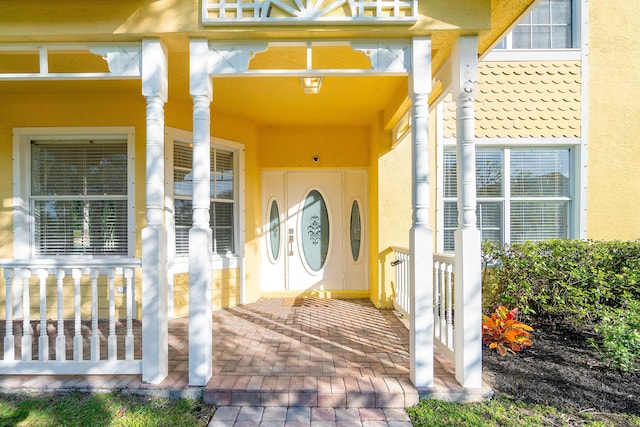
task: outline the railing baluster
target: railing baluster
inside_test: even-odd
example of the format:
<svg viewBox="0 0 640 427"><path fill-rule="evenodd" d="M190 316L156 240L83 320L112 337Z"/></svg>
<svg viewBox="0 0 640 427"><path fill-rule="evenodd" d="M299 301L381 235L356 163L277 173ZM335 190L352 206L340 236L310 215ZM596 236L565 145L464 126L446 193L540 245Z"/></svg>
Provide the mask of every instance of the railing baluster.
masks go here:
<svg viewBox="0 0 640 427"><path fill-rule="evenodd" d="M74 328L73 349L74 361L83 361L83 341L81 323L81 301L80 284L82 276L82 270L78 269L72 269L72 275L74 282Z"/></svg>
<svg viewBox="0 0 640 427"><path fill-rule="evenodd" d="M22 306L23 287L22 272L22 268L16 268L14 272L14 276L16 280L13 287L13 310L15 319L20 319L23 317Z"/></svg>
<svg viewBox="0 0 640 427"><path fill-rule="evenodd" d="M403 261L404 279L403 283L405 298L405 309L407 312L410 310L411 302L411 294L410 289L411 277L410 273L411 269L411 259L408 253L404 253L403 256L404 263Z"/></svg>
<svg viewBox="0 0 640 427"><path fill-rule="evenodd" d="M38 269L39 287L40 296L39 294L40 312L40 332L38 342L38 359L41 361L45 361L49 360L49 346L47 330L47 315L46 292L46 283L49 273L47 269Z"/></svg>
<svg viewBox="0 0 640 427"><path fill-rule="evenodd" d="M22 269L21 273L22 281L22 289L23 295L22 299L23 311L22 351L22 361L32 361L32 337L30 321L30 288L29 284L31 275L31 269Z"/></svg>
<svg viewBox="0 0 640 427"><path fill-rule="evenodd" d="M90 341L91 343L91 361L100 361L100 332L98 326L98 318L99 314L98 309L98 278L100 273L99 269L93 269L90 271L92 295L92 333Z"/></svg>
<svg viewBox="0 0 640 427"><path fill-rule="evenodd" d="M447 312L446 316L447 326L447 344L450 349L454 349L453 330L453 273L452 275L453 268L453 264L448 264L446 271L446 302Z"/></svg>
<svg viewBox="0 0 640 427"><path fill-rule="evenodd" d="M434 319L434 337L439 338L441 337L440 318L440 312L439 307L441 299L439 295L439 276L440 278L439 270L440 262L435 261L433 265L433 274L434 278L433 283L433 295L434 303L433 305L434 311L433 315Z"/></svg>
<svg viewBox="0 0 640 427"><path fill-rule="evenodd" d="M133 280L133 268L126 268L124 271L124 275L126 282L126 306L127 316L126 337L125 342L126 360L134 360L134 343L133 324L132 320L133 314L133 290L132 286Z"/></svg>
<svg viewBox="0 0 640 427"><path fill-rule="evenodd" d="M65 274L65 269L57 269L56 272L57 304L57 330L58 328L56 339L56 361L62 361L66 360L66 341L64 329L63 285Z"/></svg>
<svg viewBox="0 0 640 427"><path fill-rule="evenodd" d="M440 322L440 340L446 339L447 333L446 301L445 280L445 271L449 265L445 262L439 262L439 277L438 281L439 287L439 304L440 314L439 318Z"/></svg>
<svg viewBox="0 0 640 427"><path fill-rule="evenodd" d="M4 273L6 288L5 296L6 300L6 321L4 343L4 361L11 361L15 360L15 339L13 331L13 284L14 268L4 267Z"/></svg>
<svg viewBox="0 0 640 427"><path fill-rule="evenodd" d="M107 271L108 284L109 316L109 325L108 348L108 360L117 360L117 344L115 310L115 269L110 267Z"/></svg>

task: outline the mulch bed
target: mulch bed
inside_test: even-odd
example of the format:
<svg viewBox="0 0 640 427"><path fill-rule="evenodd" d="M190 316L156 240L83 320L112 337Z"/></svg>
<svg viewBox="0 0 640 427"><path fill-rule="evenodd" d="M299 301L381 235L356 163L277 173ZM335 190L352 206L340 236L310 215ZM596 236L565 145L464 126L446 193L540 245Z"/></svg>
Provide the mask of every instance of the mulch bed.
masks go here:
<svg viewBox="0 0 640 427"><path fill-rule="evenodd" d="M570 325L534 325L533 345L516 354L509 354L503 357L485 346L483 356L485 381L497 392L504 393L525 402L596 413L624 413L640 415L640 372L624 373L607 368L602 362L597 352L589 343L589 339L597 339L591 331L578 330Z"/></svg>

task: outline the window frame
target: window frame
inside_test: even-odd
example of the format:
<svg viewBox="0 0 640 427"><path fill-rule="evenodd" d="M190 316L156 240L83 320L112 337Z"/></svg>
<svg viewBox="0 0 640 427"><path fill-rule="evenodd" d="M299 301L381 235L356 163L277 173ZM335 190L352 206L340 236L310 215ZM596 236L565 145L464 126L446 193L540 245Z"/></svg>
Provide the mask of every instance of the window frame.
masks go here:
<svg viewBox="0 0 640 427"><path fill-rule="evenodd" d="M514 149L569 149L569 197L543 197L534 199L541 201L545 200L552 201L560 200L568 202L567 223L567 239L582 238L582 203L580 190L584 180L579 165L581 164L580 155L581 146L579 138L555 138L549 139L529 138L517 139L499 138L495 139L488 138L476 140L476 148L498 149L503 151L502 161L503 185L502 197L477 197L477 203L486 202L502 202L502 239L504 243L511 243L511 228L510 203L523 201L523 198L511 195L510 186L511 177L507 175L509 169L505 170L505 164L510 163L510 152ZM444 250L445 219L444 215L445 203L457 202L457 197L444 197L444 149L456 149L456 142L455 138L445 138L439 145L437 179L438 202L437 207L437 251L449 253L454 251Z"/></svg>
<svg viewBox="0 0 640 427"><path fill-rule="evenodd" d="M14 198L13 202L14 222L14 258L19 259L96 259L133 257L135 253L136 242L135 235L135 128L131 126L119 127L37 127L13 128L13 190ZM126 141L127 149L127 254L83 254L37 255L35 241L35 223L34 216L31 210L31 182L32 178L31 161L31 141L36 140L54 140L73 144L73 141L100 140L113 140L120 139ZM15 239L15 236L29 235L28 239Z"/></svg>
<svg viewBox="0 0 640 427"><path fill-rule="evenodd" d="M211 148L215 148L233 153L234 180L233 211L233 242L234 252L222 255L212 252L212 270L219 270L239 267L244 255L244 192L245 185L244 178L245 162L244 155L245 151L243 144L215 137L210 137ZM167 250L169 261L169 266L174 274L188 273L189 256L177 256L176 249L175 216L173 171L174 165L174 145L176 141L185 144L192 144L193 134L187 131L169 127L165 127L165 207L166 211L165 222L167 234ZM214 204L214 198L210 196L210 202Z"/></svg>

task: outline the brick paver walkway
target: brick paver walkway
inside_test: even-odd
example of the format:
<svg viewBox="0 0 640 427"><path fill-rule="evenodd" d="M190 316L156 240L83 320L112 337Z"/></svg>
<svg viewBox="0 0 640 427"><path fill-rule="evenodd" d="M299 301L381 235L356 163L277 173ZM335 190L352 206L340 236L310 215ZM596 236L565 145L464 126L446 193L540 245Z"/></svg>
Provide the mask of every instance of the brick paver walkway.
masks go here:
<svg viewBox="0 0 640 427"><path fill-rule="evenodd" d="M409 338L407 326L392 311L376 309L369 300L348 300L299 298L295 299L262 299L255 303L215 311L213 315L213 377L205 387L188 387L188 318L172 319L169 324L169 376L159 385L143 384L139 376L117 375L95 376L0 376L0 387L6 391L50 391L59 390L104 391L113 390L162 396L202 398L220 407L211 425L281 425L347 426L404 425L409 420L392 418L401 412L391 411L416 404L419 394L409 379ZM427 391L430 396L451 400L476 399L490 393L489 389L478 390L475 395L461 388L453 378L451 363L438 356L435 365L435 389ZM135 325L137 353L140 349L140 324ZM360 421L344 419L357 413ZM291 424L294 416L303 418ZM291 408L308 408L299 411Z"/></svg>
<svg viewBox="0 0 640 427"><path fill-rule="evenodd" d="M337 407L405 407L417 402L417 391L409 381L408 330L391 310L378 310L367 300L302 299L264 299L252 304L219 311L214 314L214 322L218 327L214 339L214 375L204 391L205 400L224 405L303 406Z"/></svg>
<svg viewBox="0 0 640 427"><path fill-rule="evenodd" d="M386 408L329 408L307 407L239 407L227 406L218 409L208 427L254 426L269 427L283 427L288 426L309 427L411 427L412 425L407 414L404 409Z"/></svg>

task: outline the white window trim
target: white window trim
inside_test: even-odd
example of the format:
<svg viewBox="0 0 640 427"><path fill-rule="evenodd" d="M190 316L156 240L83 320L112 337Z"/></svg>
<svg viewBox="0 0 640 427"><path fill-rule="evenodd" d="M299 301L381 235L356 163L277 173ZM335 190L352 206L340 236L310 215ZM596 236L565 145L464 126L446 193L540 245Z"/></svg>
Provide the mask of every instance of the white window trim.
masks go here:
<svg viewBox="0 0 640 427"><path fill-rule="evenodd" d="M554 49L546 50L530 49L494 49L481 59L484 62L515 62L538 61L580 61L582 56L580 48L572 49Z"/></svg>
<svg viewBox="0 0 640 427"><path fill-rule="evenodd" d="M582 161L582 142L580 138L476 138L476 148L494 148L498 149L513 148L567 148L571 150L570 157L570 198L571 206L569 215L568 234L568 239L579 239L584 238L583 234L585 217L583 214L584 198L583 189L586 181L585 168L581 167ZM444 170L443 165L445 148L456 148L456 138L443 138L438 140L436 180L437 195L436 214L436 238L437 252L444 253ZM505 202L503 214L503 235L505 242L509 240L510 230L509 215L509 204ZM509 162L508 155L504 155L503 162ZM508 199L504 196L495 200L504 201ZM492 198L482 198L482 201L493 201ZM509 180L507 180L505 191L508 190ZM561 197L557 200L565 199Z"/></svg>
<svg viewBox="0 0 640 427"><path fill-rule="evenodd" d="M236 170L236 182L234 194L234 242L235 253L226 255L212 254L212 270L220 270L240 268L244 255L245 227L245 153L244 144L215 137L210 138L211 147L216 147L234 152L234 166ZM193 133L183 130L169 127L165 127L165 205L166 209L165 222L167 233L167 249L169 265L172 274L188 273L189 269L189 257L175 257L175 227L173 181L173 157L174 141L191 143L193 139Z"/></svg>
<svg viewBox="0 0 640 427"><path fill-rule="evenodd" d="M31 161L30 144L33 139L50 139L67 141L92 139L99 140L125 139L127 143L128 166L127 227L128 241L127 256L132 258L135 254L135 173L135 127L35 127L13 128L13 193L14 231L14 259L44 258L63 258L67 259L80 258L111 258L124 256L98 255L67 255L34 257L33 238L33 219L30 214L29 203L31 183ZM28 236L28 238L17 238L17 236Z"/></svg>

